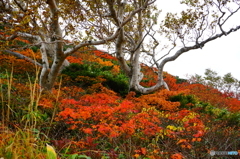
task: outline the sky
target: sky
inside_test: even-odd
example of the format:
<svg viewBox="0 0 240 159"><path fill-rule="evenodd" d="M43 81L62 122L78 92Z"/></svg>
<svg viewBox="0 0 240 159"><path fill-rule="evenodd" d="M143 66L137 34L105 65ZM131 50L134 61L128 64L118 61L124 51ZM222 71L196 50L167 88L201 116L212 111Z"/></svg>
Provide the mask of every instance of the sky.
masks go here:
<svg viewBox="0 0 240 159"><path fill-rule="evenodd" d="M228 73L232 73L232 76L240 80L240 40L240 29L239 31L232 33L228 36L224 36L208 43L201 49L196 50L192 50L179 56L175 61L170 62L165 65L164 70L165 71L175 76L179 76L181 78L187 78L192 75L198 74L203 76L206 69L210 69L217 72L220 77ZM157 0L158 9L162 9L162 12L160 16L166 14L166 12L171 12L173 13L180 12L186 7L180 4L180 0L167 0L163 1ZM240 15L240 11L228 24L230 26L235 25L240 25L240 22L238 23ZM104 46L102 49L105 50ZM160 36L156 38L161 38Z"/></svg>
<svg viewBox="0 0 240 159"><path fill-rule="evenodd" d="M209 68L215 71L220 75L222 76L228 73L230 73L236 78L240 81L240 43L238 39L240 39L240 31L238 31L228 36L220 38L207 44L201 49L190 51L180 56L179 58L172 62L166 64L164 70L173 75L176 75L182 78L186 78L186 75L196 75L194 74L204 75L205 69Z"/></svg>
<svg viewBox="0 0 240 159"><path fill-rule="evenodd" d="M173 61L166 64L164 70L173 75L178 76L185 79L187 75L196 75L194 74L204 75L205 70L209 68L215 71L222 76L230 72L236 79L240 80L240 41L239 43L240 35L240 30L225 37L219 38L205 45L203 49L193 50L183 54L177 59ZM159 9L162 9L164 15L164 11L171 12L175 12L183 10L184 6L179 4L179 0L173 0L161 1L157 0L158 2ZM239 21L240 13L237 14L231 22L232 23ZM228 25L234 25L233 23ZM240 25L240 23L237 24Z"/></svg>

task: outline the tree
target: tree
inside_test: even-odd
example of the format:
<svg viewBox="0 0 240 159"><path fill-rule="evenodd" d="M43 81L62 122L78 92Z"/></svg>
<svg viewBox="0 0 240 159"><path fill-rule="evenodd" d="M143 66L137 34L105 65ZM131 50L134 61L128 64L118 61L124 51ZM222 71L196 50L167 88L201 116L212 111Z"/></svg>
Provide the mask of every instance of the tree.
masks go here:
<svg viewBox="0 0 240 159"><path fill-rule="evenodd" d="M206 69L206 70L204 74L206 75L203 77L197 74L189 78L189 82L193 84L194 83L199 83L211 88L217 89L228 96L229 97L240 99L240 81L232 76L232 74L230 73L225 74L223 77L219 76L218 73L210 69Z"/></svg>
<svg viewBox="0 0 240 159"><path fill-rule="evenodd" d="M120 63L122 69L128 76L130 80L130 88L145 94L156 90L163 86L167 88L167 84L163 81L163 71L164 67L167 63L175 60L181 55L191 50L202 48L208 43L221 37L226 36L240 29L240 25L227 28L227 22L240 10L240 4L238 0L183 0L180 2L188 8L179 14L168 13L159 25L158 20L159 11L154 4L157 0L95 0L91 1L83 0L57 0L35 1L31 0L27 1L19 0L1 0L0 3L2 10L1 19L7 22L7 33L11 36L5 37L5 40L12 40L19 36L31 38L35 40L35 44L40 46L43 60L42 64L43 68L40 76L41 86L46 89L51 89L58 74L62 66L67 65L66 57L72 54L77 50L86 46L95 45L106 44L114 48L114 52ZM158 75L158 79L155 85L147 88L140 85L143 76L141 69L141 58L149 59L147 61ZM162 37L167 43L160 42L159 37ZM64 45L70 46L68 50L63 50ZM67 37L71 37L71 43L65 40ZM49 63L49 57L53 59ZM158 49L165 50L160 52Z"/></svg>
<svg viewBox="0 0 240 159"><path fill-rule="evenodd" d="M9 53L32 62L33 60L18 54L19 53L14 52L13 48L7 48L9 42L19 37L31 39L33 44L24 47L26 48L34 45L39 46L42 57L42 62L41 64L34 62L38 65L42 67L40 78L40 84L43 89L47 90L51 90L57 77L57 76L62 68L68 65L67 57L77 51L78 49L92 45L97 45L104 44L115 39L123 27L131 20L134 15L147 7L150 3L146 3L144 8L135 8L134 10L124 11L128 14L127 18L123 19L122 15L124 3L119 0L115 1L111 0L95 0L91 1L83 0L37 0L39 1L31 0L26 1L20 0L0 0L1 14L1 26L4 27L5 36L1 34L1 42L4 41L5 47L1 49ZM115 28L111 27L112 21L119 22ZM68 46L68 50L64 50L64 46ZM71 42L66 39L70 36Z"/></svg>
<svg viewBox="0 0 240 159"><path fill-rule="evenodd" d="M224 36L226 36L240 29L240 25L231 28L227 28L226 23L240 10L240 4L238 0L192 0L182 0L181 3L188 7L179 14L167 13L165 19L161 21L160 28L157 19L158 13L156 7L152 6L147 8L146 10L142 10L135 15L132 21L123 28L121 28L115 43L115 52L123 70L130 77L130 88L145 94L152 92L163 86L167 87L167 86L163 79L163 70L165 65L169 62L176 60L182 54L192 50L203 48L205 44ZM149 58L148 63L152 67L156 67L158 78L156 85L147 88L140 85L143 76L141 72L141 67L140 62L141 58ZM138 2L134 1L131 6L129 2L125 6L125 10L139 8L146 6L146 4L151 2L144 0L139 0ZM159 50L160 42L159 37L161 36L169 42L167 48L164 44L161 48L167 50L161 54ZM117 28L119 25L119 19L113 18ZM127 14L123 13L122 16L127 18ZM130 55L129 59L125 58ZM146 40L150 40L147 43Z"/></svg>

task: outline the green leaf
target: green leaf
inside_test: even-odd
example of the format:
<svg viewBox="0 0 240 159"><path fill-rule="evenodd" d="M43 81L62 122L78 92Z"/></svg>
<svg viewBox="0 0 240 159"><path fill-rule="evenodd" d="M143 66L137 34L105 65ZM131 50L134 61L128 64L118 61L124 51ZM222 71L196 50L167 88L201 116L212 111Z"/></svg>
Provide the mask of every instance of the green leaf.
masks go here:
<svg viewBox="0 0 240 159"><path fill-rule="evenodd" d="M70 159L76 159L78 156L78 154L72 154L74 155L70 155L69 158Z"/></svg>
<svg viewBox="0 0 240 159"><path fill-rule="evenodd" d="M79 155L77 157L79 158L90 159L92 158L85 155Z"/></svg>

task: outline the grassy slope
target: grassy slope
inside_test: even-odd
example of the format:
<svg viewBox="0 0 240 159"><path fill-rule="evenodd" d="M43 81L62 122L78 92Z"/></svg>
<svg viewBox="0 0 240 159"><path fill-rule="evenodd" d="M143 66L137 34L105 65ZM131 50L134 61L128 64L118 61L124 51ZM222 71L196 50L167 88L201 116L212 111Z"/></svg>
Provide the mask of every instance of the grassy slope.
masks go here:
<svg viewBox="0 0 240 159"><path fill-rule="evenodd" d="M77 52L74 56L68 58L70 62L75 63L63 71L52 92L39 92L38 77L39 69L32 64L3 53L0 54L1 65L0 70L0 108L2 113L0 119L0 157L9 158L43 158L47 156L46 143L54 146L59 158L85 158L89 157L98 158L209 158L209 150L226 151L234 151L240 149L239 140L239 126L240 121L239 106L216 90L208 88L202 85L190 85L186 83L178 84L175 77L166 72L165 77L172 91L161 90L149 95L143 95L133 92L128 92L128 78L121 72L115 57L97 51L85 52ZM155 76L147 66L143 66L142 71L146 74L142 82L146 87L154 84ZM33 56L40 61L40 55L34 47L34 52L30 50L21 51L24 55Z"/></svg>

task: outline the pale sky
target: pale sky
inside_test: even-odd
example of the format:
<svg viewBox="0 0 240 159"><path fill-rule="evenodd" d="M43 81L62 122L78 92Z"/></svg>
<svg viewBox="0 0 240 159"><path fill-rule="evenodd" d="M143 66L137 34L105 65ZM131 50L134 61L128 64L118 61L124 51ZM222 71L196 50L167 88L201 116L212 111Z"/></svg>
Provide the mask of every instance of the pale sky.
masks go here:
<svg viewBox="0 0 240 159"><path fill-rule="evenodd" d="M176 60L166 64L164 70L173 75L176 75L180 77L185 78L187 74L190 75L198 74L200 75L204 75L205 69L209 68L219 73L219 75L223 76L225 74L230 72L233 76L239 80L240 80L240 41L239 43L240 35L240 29L239 31L232 34L226 37L221 38L211 42L205 45L203 49L196 50L190 51L182 55L177 59Z"/></svg>
<svg viewBox="0 0 240 159"><path fill-rule="evenodd" d="M236 78L240 81L240 30L225 37L219 38L206 44L203 49L193 50L183 54L174 61L170 62L165 65L164 70L173 75L178 76L182 78L187 78L187 75L193 75L197 74L200 75L204 75L205 70L209 68L216 72L222 76L228 73L230 73ZM180 0L167 0L163 1L157 0L157 4L162 11L161 15L163 16L167 12L171 12L173 13L180 12L184 9L185 5L180 5ZM239 16L240 18L240 11L234 18L229 25L232 26L240 25ZM105 47L98 46L99 49L107 50ZM160 36L156 38L161 38Z"/></svg>
<svg viewBox="0 0 240 159"><path fill-rule="evenodd" d="M205 45L202 50L200 49L187 52L182 55L176 60L166 64L164 70L173 75L176 75L180 77L184 78L188 75L193 75L195 74L204 75L205 69L209 68L219 73L219 75L223 75L230 72L234 77L240 80L240 41L239 43L240 35L240 30L225 37L220 38L213 41ZM184 7L183 5L179 5L179 0L169 0L165 1L158 1L158 5L163 11L167 10L167 12L174 12L181 11ZM239 21L240 13L237 14L232 21L234 26L240 25L240 23L235 23Z"/></svg>

